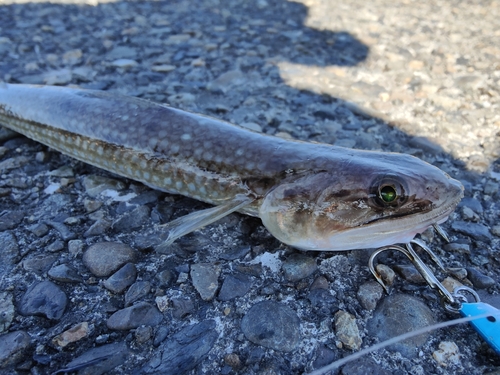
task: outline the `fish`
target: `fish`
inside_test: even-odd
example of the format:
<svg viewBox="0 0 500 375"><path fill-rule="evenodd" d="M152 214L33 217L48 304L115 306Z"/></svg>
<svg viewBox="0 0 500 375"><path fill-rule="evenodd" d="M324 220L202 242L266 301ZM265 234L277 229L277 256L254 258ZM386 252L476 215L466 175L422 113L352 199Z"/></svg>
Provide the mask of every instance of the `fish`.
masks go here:
<svg viewBox="0 0 500 375"><path fill-rule="evenodd" d="M270 233L280 241L299 250L334 251L377 248L398 243L409 243L417 234L445 222L463 197L463 185L438 168L408 154L349 149L328 144L286 139L258 132L214 118L185 111L139 98L103 91L64 87L0 83L0 125L19 133L76 159L171 194L179 194L205 202L214 206L179 218L166 225L169 244L184 235L214 222L235 211L259 218Z"/></svg>

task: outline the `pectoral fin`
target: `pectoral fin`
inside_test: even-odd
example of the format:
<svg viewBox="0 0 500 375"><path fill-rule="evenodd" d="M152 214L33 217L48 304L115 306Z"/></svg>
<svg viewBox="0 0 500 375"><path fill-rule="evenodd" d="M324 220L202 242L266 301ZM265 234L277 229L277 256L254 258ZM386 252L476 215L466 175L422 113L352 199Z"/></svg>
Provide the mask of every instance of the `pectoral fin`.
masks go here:
<svg viewBox="0 0 500 375"><path fill-rule="evenodd" d="M164 225L164 226L168 231L168 236L162 246L167 246L173 243L177 239L198 229L217 221L233 212L238 210L248 205L256 199L254 198L242 195L239 195L230 201L221 205L191 213L174 220Z"/></svg>

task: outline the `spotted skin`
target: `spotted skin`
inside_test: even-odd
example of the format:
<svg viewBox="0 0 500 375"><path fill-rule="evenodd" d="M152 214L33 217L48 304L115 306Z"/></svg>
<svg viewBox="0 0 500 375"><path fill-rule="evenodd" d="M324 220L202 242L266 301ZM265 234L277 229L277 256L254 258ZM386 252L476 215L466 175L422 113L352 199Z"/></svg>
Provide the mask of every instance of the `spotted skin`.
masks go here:
<svg viewBox="0 0 500 375"><path fill-rule="evenodd" d="M255 132L223 121L135 98L107 92L46 86L0 84L0 124L80 160L167 192L180 194L216 205L223 204L242 194L256 199L240 212L261 217L265 226L280 240L298 248L318 250L338 250L376 246L412 236L448 216L462 197L462 186L437 168L409 155L347 149L324 144L287 140ZM405 193L392 204L384 205L377 198L378 185L388 183Z"/></svg>

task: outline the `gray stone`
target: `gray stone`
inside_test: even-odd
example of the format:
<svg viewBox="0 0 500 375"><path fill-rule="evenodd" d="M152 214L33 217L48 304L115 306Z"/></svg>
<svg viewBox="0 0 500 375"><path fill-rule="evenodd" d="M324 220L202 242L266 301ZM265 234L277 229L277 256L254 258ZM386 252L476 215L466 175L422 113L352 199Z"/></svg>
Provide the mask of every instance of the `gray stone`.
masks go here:
<svg viewBox="0 0 500 375"><path fill-rule="evenodd" d="M90 197L94 198L98 196L102 192L109 189L110 190L119 191L125 189L126 185L121 181L105 177L94 175L86 176L83 182L86 192Z"/></svg>
<svg viewBox="0 0 500 375"><path fill-rule="evenodd" d="M393 266L394 269L403 279L412 283L421 284L425 283L425 280L415 267L411 265L397 265Z"/></svg>
<svg viewBox="0 0 500 375"><path fill-rule="evenodd" d="M8 369L13 367L24 359L26 358L26 351L29 347L31 343L30 336L24 331L15 331L0 336L0 369Z"/></svg>
<svg viewBox="0 0 500 375"><path fill-rule="evenodd" d="M369 357L361 357L355 361L351 361L342 368L341 375L368 375L366 374L375 375L391 375L392 372L384 369L371 358Z"/></svg>
<svg viewBox="0 0 500 375"><path fill-rule="evenodd" d="M199 323L188 326L176 333L171 338L160 345L152 359L142 368L142 372L148 374L169 375L184 374L196 367L208 354L214 345L218 337L215 320L206 320Z"/></svg>
<svg viewBox="0 0 500 375"><path fill-rule="evenodd" d="M124 298L125 300L125 306L130 306L135 302L146 296L151 290L151 286L150 282L146 281L138 281L131 285L125 294Z"/></svg>
<svg viewBox="0 0 500 375"><path fill-rule="evenodd" d="M384 290L380 284L375 281L370 281L372 282L367 282L361 285L358 290L357 294L357 298L360 303L362 307L368 310L374 310L376 307L384 292Z"/></svg>
<svg viewBox="0 0 500 375"><path fill-rule="evenodd" d="M172 316L179 319L185 317L193 312L195 308L195 305L192 299L188 297L184 297L180 296L181 297L175 297L171 299L173 309L172 314Z"/></svg>
<svg viewBox="0 0 500 375"><path fill-rule="evenodd" d="M193 285L200 295L203 300L208 301L213 299L218 288L218 278L222 269L219 265L208 263L199 263L191 266L190 274L193 284Z"/></svg>
<svg viewBox="0 0 500 375"><path fill-rule="evenodd" d="M486 275L485 275L476 269L471 267L467 267L469 268L466 268L467 272L467 277L472 283L475 288L479 289L483 289L488 288L492 286L496 283L494 279Z"/></svg>
<svg viewBox="0 0 500 375"><path fill-rule="evenodd" d="M128 330L136 328L142 325L156 326L163 320L163 316L154 305L144 302L140 302L124 309L119 310L112 315L110 317L107 321L107 328L115 330Z"/></svg>
<svg viewBox="0 0 500 375"><path fill-rule="evenodd" d="M125 343L114 343L90 349L67 364L64 368L59 370L58 373L71 373L78 372L78 375L99 375L106 374L116 367L124 363L129 355L129 352Z"/></svg>
<svg viewBox="0 0 500 375"><path fill-rule="evenodd" d="M104 234L111 226L111 224L108 220L104 219L98 219L90 226L88 230L84 232L84 237L88 237L97 236Z"/></svg>
<svg viewBox="0 0 500 375"><path fill-rule="evenodd" d="M65 264L62 264L57 266L52 267L48 272L49 277L55 280L60 282L73 283L79 283L83 281L82 277L78 273L75 269Z"/></svg>
<svg viewBox="0 0 500 375"><path fill-rule="evenodd" d="M9 212L4 212L2 216L0 216L0 232L6 231L6 230L15 228L24 219L25 215L24 211L7 211Z"/></svg>
<svg viewBox="0 0 500 375"><path fill-rule="evenodd" d="M14 307L12 294L5 292L0 292L0 334L8 330L14 318L15 309Z"/></svg>
<svg viewBox="0 0 500 375"><path fill-rule="evenodd" d="M65 224L59 222L51 221L47 221L47 224L58 231L62 239L65 241L71 240L76 238L76 234L71 231Z"/></svg>
<svg viewBox="0 0 500 375"><path fill-rule="evenodd" d="M0 232L0 270L5 272L13 266L19 261L20 256L18 243L13 233L9 231Z"/></svg>
<svg viewBox="0 0 500 375"><path fill-rule="evenodd" d="M217 299L221 301L228 301L238 297L242 297L251 289L252 285L252 280L250 276L240 273L236 273L233 275L228 275L224 280L222 286L218 295Z"/></svg>
<svg viewBox="0 0 500 375"><path fill-rule="evenodd" d="M49 270L52 266L54 262L58 259L58 255L48 254L43 254L28 258L22 261L22 266L26 271L33 272L39 275L43 274Z"/></svg>
<svg viewBox="0 0 500 375"><path fill-rule="evenodd" d="M473 223L461 221L454 221L451 225L452 229L465 235L473 238L476 240L488 242L491 240L492 236L487 226L479 223Z"/></svg>
<svg viewBox="0 0 500 375"><path fill-rule="evenodd" d="M294 253L287 258L283 263L282 268L286 280L293 282L301 280L309 276L314 273L317 269L316 259L312 257L306 255L302 253Z"/></svg>
<svg viewBox="0 0 500 375"><path fill-rule="evenodd" d="M137 256L136 252L129 246L125 244L112 242L100 242L102 243L97 243L89 247L85 252L82 259L84 264L95 276L102 277L109 276L125 264L130 262L134 262Z"/></svg>
<svg viewBox="0 0 500 375"><path fill-rule="evenodd" d="M43 316L52 320L60 320L66 308L68 301L66 294L60 287L50 281L42 281L42 282L32 285L22 297L19 304L19 312L23 315L32 315Z"/></svg>
<svg viewBox="0 0 500 375"><path fill-rule="evenodd" d="M403 294L394 294L385 298L375 311L372 319L369 320L367 326L369 334L376 337L381 341L424 327L434 324L435 320L431 310L420 300L414 297ZM418 353L418 348L424 344L429 336L429 332L415 337L411 338L393 345L389 347L390 350L402 353L405 357L414 358Z"/></svg>
<svg viewBox="0 0 500 375"><path fill-rule="evenodd" d="M300 320L294 311L285 305L274 301L262 301L252 306L242 319L241 328L247 339L256 344L279 351L286 352L291 352L296 348L301 338L300 329Z"/></svg>
<svg viewBox="0 0 500 375"><path fill-rule="evenodd" d="M114 222L112 226L113 231L120 233L130 231L141 227L148 222L150 215L150 208L147 206L140 206L125 214Z"/></svg>
<svg viewBox="0 0 500 375"><path fill-rule="evenodd" d="M359 350L361 346L362 342L360 335L359 330L356 323L356 318L352 315L345 311L339 310L334 316L334 320L335 330L336 336L342 343L345 347L351 350Z"/></svg>
<svg viewBox="0 0 500 375"><path fill-rule="evenodd" d="M128 263L125 265L112 275L106 280L105 280L103 284L105 288L115 293L121 293L127 288L134 283L137 276L137 270L135 265L131 263Z"/></svg>

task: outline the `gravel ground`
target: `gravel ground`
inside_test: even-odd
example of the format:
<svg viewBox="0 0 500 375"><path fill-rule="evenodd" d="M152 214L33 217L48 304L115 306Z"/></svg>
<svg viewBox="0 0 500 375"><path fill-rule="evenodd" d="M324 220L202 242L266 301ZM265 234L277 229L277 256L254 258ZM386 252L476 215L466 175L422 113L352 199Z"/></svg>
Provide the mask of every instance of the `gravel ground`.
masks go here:
<svg viewBox="0 0 500 375"><path fill-rule="evenodd" d="M444 227L452 238L448 245L430 231L423 236L450 269L449 275L437 273L449 285L460 283L474 287L484 300L500 309L499 218L500 146L500 4L494 1L319 1L210 1L132 2L64 1L52 3L0 0L0 80L15 83L70 85L129 94L220 118L270 134L364 149L405 152L433 163L464 183L466 197ZM191 199L162 193L71 159L28 139L1 132L0 161L0 372L11 374L122 374L303 374L400 332L455 318L441 307L437 297L395 253L379 257L382 268L395 281L390 297L384 294L367 269L368 250L332 253L300 253L273 239L256 219L234 214L165 248L157 244L163 233L157 225L207 206ZM340 374L499 374L500 359L469 326L463 325L431 333L369 355L341 369Z"/></svg>

